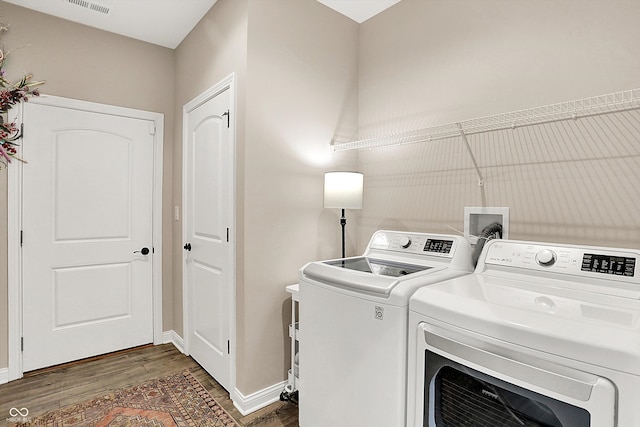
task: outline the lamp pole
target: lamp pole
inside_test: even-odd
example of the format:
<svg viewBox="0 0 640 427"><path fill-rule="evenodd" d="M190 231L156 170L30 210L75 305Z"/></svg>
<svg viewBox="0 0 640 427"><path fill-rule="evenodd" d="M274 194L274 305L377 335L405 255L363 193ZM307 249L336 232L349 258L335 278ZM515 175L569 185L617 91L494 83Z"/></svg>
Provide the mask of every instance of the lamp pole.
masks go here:
<svg viewBox="0 0 640 427"><path fill-rule="evenodd" d="M341 217L340 221L342 234L342 258L345 258L345 228L346 224L345 209L341 209Z"/></svg>

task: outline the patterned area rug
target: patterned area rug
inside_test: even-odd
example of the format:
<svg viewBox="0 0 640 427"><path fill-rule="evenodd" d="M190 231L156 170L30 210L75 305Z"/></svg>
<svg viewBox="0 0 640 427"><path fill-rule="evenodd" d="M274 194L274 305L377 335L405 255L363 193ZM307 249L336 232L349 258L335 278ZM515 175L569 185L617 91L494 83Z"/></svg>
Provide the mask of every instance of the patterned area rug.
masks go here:
<svg viewBox="0 0 640 427"><path fill-rule="evenodd" d="M238 423L220 406L200 383L187 371L124 389L115 391L96 399L57 410L38 417L30 418L24 423L13 424L17 426L50 427L77 427L81 426L102 427L213 427L240 427Z"/></svg>

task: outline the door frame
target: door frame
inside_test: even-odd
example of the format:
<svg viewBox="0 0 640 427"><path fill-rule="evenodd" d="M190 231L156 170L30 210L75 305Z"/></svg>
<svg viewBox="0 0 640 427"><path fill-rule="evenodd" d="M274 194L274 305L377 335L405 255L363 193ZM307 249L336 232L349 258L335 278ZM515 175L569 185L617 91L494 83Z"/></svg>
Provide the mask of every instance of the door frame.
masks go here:
<svg viewBox="0 0 640 427"><path fill-rule="evenodd" d="M153 151L153 171L152 242L154 250L152 273L153 313L153 343L157 345L163 343L162 318L162 198L164 114L145 111L43 94L39 97L31 99L27 102L48 106L100 113L151 121L154 128L149 130L154 132ZM22 332L22 255L20 239L20 231L22 227L22 162L14 162L8 170L8 300L8 381L22 378L23 372L21 342ZM23 105L13 111L17 115L18 124L23 122Z"/></svg>
<svg viewBox="0 0 640 427"><path fill-rule="evenodd" d="M185 189L187 164L186 142L188 137L186 123L188 113L213 98L218 94L226 90L230 91L229 100L230 118L229 140L232 160L230 167L230 184L232 188L229 192L228 208L230 236L229 243L229 265L227 266L231 283L231 288L228 294L230 353L229 358L230 388L229 392L233 401L236 401L236 272L236 223L235 219L236 211L236 118L236 73L232 73L188 102L183 106L182 129L183 138L182 183L182 241L180 245L181 250L187 231L185 218L188 218L186 195ZM185 354L189 355L188 329L189 325L188 312L187 283L186 254L182 250L182 279L183 287L182 291L183 307L183 349Z"/></svg>

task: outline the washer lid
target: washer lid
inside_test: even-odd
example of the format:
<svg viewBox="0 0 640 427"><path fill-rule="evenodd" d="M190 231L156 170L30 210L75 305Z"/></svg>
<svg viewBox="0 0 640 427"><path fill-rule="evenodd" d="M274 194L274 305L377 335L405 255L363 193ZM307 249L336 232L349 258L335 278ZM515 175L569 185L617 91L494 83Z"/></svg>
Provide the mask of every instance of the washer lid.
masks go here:
<svg viewBox="0 0 640 427"><path fill-rule="evenodd" d="M366 257L359 257L325 261L323 263L341 268L385 276L394 277L400 277L426 270L432 268L431 266L421 265L415 265L397 262Z"/></svg>
<svg viewBox="0 0 640 427"><path fill-rule="evenodd" d="M363 256L311 262L303 266L299 271L299 278L331 290L341 292L355 297L366 296L381 299L386 303L407 307L409 298L417 288L428 284L471 273L473 269L471 262L471 246L464 238L457 236L411 232L402 232L381 230L374 233Z"/></svg>
<svg viewBox="0 0 640 427"><path fill-rule="evenodd" d="M401 281L405 281L423 275L431 270L436 271L442 270L443 266L439 268L425 265L415 265L385 260L381 260L364 257L349 258L309 263L301 271L303 276L325 284L329 286L380 295L388 296L396 285Z"/></svg>
<svg viewBox="0 0 640 427"><path fill-rule="evenodd" d="M410 300L410 310L425 318L433 318L449 324L511 343L583 362L640 375L640 353L637 348L640 341L640 301L630 298L624 298L545 285L543 281L537 283L484 275L476 273L419 289Z"/></svg>

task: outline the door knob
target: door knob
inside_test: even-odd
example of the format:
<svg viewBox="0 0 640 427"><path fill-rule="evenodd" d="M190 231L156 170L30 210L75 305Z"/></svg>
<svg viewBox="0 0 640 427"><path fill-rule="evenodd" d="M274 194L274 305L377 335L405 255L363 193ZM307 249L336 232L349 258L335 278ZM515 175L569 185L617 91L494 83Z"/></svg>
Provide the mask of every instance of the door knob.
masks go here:
<svg viewBox="0 0 640 427"><path fill-rule="evenodd" d="M184 246L184 249L188 251L191 251L192 248L190 243L186 243Z"/></svg>
<svg viewBox="0 0 640 427"><path fill-rule="evenodd" d="M150 251L149 248L145 247L142 248L142 249L138 251L134 251L133 253L141 253L143 255L148 255Z"/></svg>

